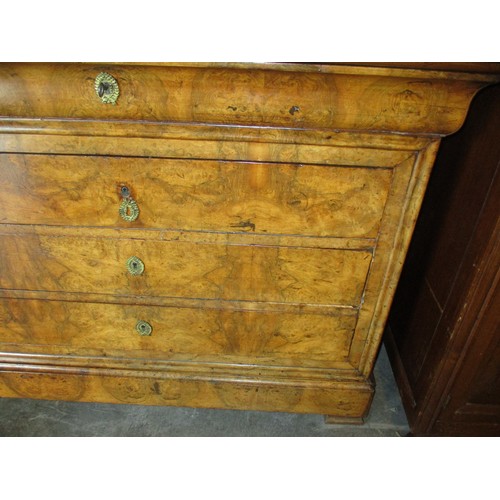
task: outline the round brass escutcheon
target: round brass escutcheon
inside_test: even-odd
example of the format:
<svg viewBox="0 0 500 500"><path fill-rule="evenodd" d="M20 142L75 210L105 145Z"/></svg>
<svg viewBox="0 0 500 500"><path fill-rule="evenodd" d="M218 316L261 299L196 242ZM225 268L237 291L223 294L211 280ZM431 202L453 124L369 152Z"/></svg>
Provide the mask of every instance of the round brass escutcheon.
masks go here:
<svg viewBox="0 0 500 500"><path fill-rule="evenodd" d="M135 276L144 274L143 273L145 268L144 264L142 260L135 256L131 256L127 261L126 264L127 269L130 274Z"/></svg>
<svg viewBox="0 0 500 500"><path fill-rule="evenodd" d="M142 336L150 336L152 332L152 327L148 322L141 320L139 320L136 325L136 329L138 333Z"/></svg>
<svg viewBox="0 0 500 500"><path fill-rule="evenodd" d="M94 84L95 91L97 95L104 104L111 104L115 105L120 93L118 83L116 79L111 75L107 73L103 72L96 77Z"/></svg>
<svg viewBox="0 0 500 500"><path fill-rule="evenodd" d="M121 203L119 209L119 213L122 218L123 219L128 222L133 222L138 218L139 214L139 208L137 204L134 199L130 198L124 198Z"/></svg>

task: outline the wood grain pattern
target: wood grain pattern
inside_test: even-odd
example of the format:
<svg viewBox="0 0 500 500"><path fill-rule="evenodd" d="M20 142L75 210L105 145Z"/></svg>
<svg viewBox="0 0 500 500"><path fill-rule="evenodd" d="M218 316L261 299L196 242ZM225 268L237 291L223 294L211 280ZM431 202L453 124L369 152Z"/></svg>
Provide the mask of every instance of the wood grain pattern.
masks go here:
<svg viewBox="0 0 500 500"><path fill-rule="evenodd" d="M186 376L173 372L155 372L99 370L37 367L33 365L17 366L13 364L0 364L0 395L7 397L23 397L43 399L152 405L165 405L269 411L279 411L299 413L327 413L331 415L362 417L372 398L373 386L368 382L346 382L331 380L314 381L290 377L284 380L263 380L256 376L250 379L238 378L237 373L227 378Z"/></svg>
<svg viewBox="0 0 500 500"><path fill-rule="evenodd" d="M391 180L391 171L387 169L337 168L296 164L289 165L133 158L88 157L41 155L0 155L0 176L2 180L2 195L0 199L0 221L8 223L97 226L152 227L194 230L214 230L232 232L250 231L260 233L347 237L376 237ZM119 218L118 208L122 200L119 192L122 185L127 185L140 208L140 217L132 224Z"/></svg>
<svg viewBox="0 0 500 500"><path fill-rule="evenodd" d="M111 238L94 238L90 236L66 236L62 233L46 230L33 233L28 229L16 235L4 234L0 239L0 251L3 263L0 272L0 287L13 289L59 291L137 295L168 296L192 298L327 304L355 306L359 304L371 260L371 252L324 249L229 245L180 241L149 241ZM135 255L145 263L145 273L140 276L131 276L126 269L126 259Z"/></svg>
<svg viewBox="0 0 500 500"><path fill-rule="evenodd" d="M365 378L347 362L343 361L335 362L335 367L331 366L327 367L289 366L280 362L275 364L255 363L241 363L227 362L223 359L214 360L181 360L163 359L159 357L115 357L100 355L96 350L91 354L83 356L78 355L71 347L45 345L43 354L39 350L41 346L34 344L24 344L20 353L18 344L2 344L2 350L0 354L0 363L13 364L20 368L24 366L38 366L37 371L54 368L59 371L66 369L79 370L104 370L116 375L120 373L144 371L155 374L169 372L174 372L181 377L194 377L198 379L226 379L236 378L248 380L258 380L268 383L274 381L285 384L291 379L322 383L326 381L334 381L352 384L363 383Z"/></svg>
<svg viewBox="0 0 500 500"><path fill-rule="evenodd" d="M270 155L284 146L288 152L293 145L296 151L301 150L305 146L329 146L331 155L323 155L327 161L339 162L336 155L340 147L352 152L354 148L370 149L372 154L359 158L359 163L369 166L385 165L384 160L389 152L395 157L397 162L403 161L404 157L398 158L398 154L405 151L413 151L425 146L430 138L423 136L412 136L403 134L379 133L367 133L337 129L299 129L260 127L237 125L226 126L194 123L167 123L150 121L74 120L47 118L43 120L18 117L0 116L0 138L7 134L24 134L13 137L22 140L24 135L31 139L33 135L45 135L53 148L57 148L60 141L69 136L73 141L76 151L82 138L89 140L106 137L109 143L118 138L128 138L120 143L130 148L137 147L141 139L161 139L181 144L189 144L190 148L184 148L184 152L194 158L196 153L202 150L203 155L197 157L224 159L224 150L229 150L229 146L242 150L246 145L246 156L240 159L251 160L252 148L256 145L262 148L267 145ZM305 159L293 159L315 164L315 154ZM192 147L202 139L205 143L206 149ZM25 142L26 147L34 147L29 140ZM218 155L211 156L216 151L214 143L218 146ZM374 163L367 163L373 157ZM156 153L162 152L161 147ZM152 156L162 156L160 153Z"/></svg>
<svg viewBox="0 0 500 500"><path fill-rule="evenodd" d="M184 231L164 229L118 228L92 227L91 232L91 238L113 238L133 240L183 242L197 244L210 244L252 246L269 246L311 248L360 250L372 251L376 243L376 238L360 238L306 237L298 235L282 235L256 234L252 232L234 233L225 233L206 231ZM75 226L22 225L12 224L1 224L0 229L0 234L8 235L27 234L35 234L53 236L64 236L81 237L89 233L87 228Z"/></svg>
<svg viewBox="0 0 500 500"><path fill-rule="evenodd" d="M440 142L436 141L420 152L415 161L407 161L395 169L394 179L384 217L374 258L375 263L367 281L363 307L360 313L356 336L351 353L351 360L367 377L373 369L375 358L384 330L385 325L409 243L434 161Z"/></svg>
<svg viewBox="0 0 500 500"><path fill-rule="evenodd" d="M270 312L282 314L339 314L356 316L359 308L342 306L341 307L330 304L304 304L250 301L239 301L219 299L207 299L176 297L148 296L144 295L111 295L103 293L79 293L64 291L45 291L41 290L33 291L27 290L5 289L0 288L0 299L44 300L70 302L129 305L138 306L149 306L197 309L201 307L205 310L215 310L261 312Z"/></svg>
<svg viewBox="0 0 500 500"><path fill-rule="evenodd" d="M406 137L402 140L389 142L369 140L368 134L352 134L353 147L344 146L345 138L340 141L342 145L336 146L305 144L262 142L254 140L244 141L226 141L221 138L217 140L207 138L202 134L195 137L175 138L137 137L132 141L126 137L116 137L83 135L76 137L54 135L49 129L48 134L41 134L38 130L31 134L17 134L17 126L0 135L1 152L11 152L73 155L77 154L123 156L135 156L173 158L219 160L315 164L391 168L405 160L415 152L407 150L416 142L421 143L422 139L416 141ZM392 142L396 142L397 150L384 149ZM134 135L138 132L132 128L129 132ZM379 148L374 147L372 143L380 144ZM427 144L429 140L425 139L423 143ZM219 137L224 135L219 131Z"/></svg>
<svg viewBox="0 0 500 500"><path fill-rule="evenodd" d="M320 413L351 420L365 416L373 395L371 373L387 315L441 135L458 130L473 96L485 84L498 80L499 75L342 65L234 64L43 64L0 63L0 358L0 392L1 396ZM121 93L116 106L102 105L93 88L95 75L106 70L118 79ZM127 225L118 218L119 188L126 183L142 210L137 222ZM144 261L144 275L129 276L124 263L133 254ZM133 330L137 318L153 324L153 336L140 338Z"/></svg>
<svg viewBox="0 0 500 500"><path fill-rule="evenodd" d="M355 72L344 69L335 73L318 73L283 71L269 66L265 68L205 67L164 67L152 66L146 71L136 66L108 66L101 64L39 64L33 65L5 63L0 66L1 101L0 114L6 116L152 120L161 121L235 124L300 128L331 128L444 134L454 132L462 123L469 103L477 89L485 83L476 81L473 76L456 75L454 79L441 79L439 74L419 72L419 78L402 70L379 70L377 75L358 67ZM103 105L94 90L94 80L101 71L111 72L119 83L121 92L116 106Z"/></svg>
<svg viewBox="0 0 500 500"><path fill-rule="evenodd" d="M256 363L283 366L334 367L346 360L357 317L339 310L324 314L289 313L218 310L183 308L65 302L42 300L4 300L0 301L0 350L7 348L6 343L17 344L17 350L24 351L27 344L37 346L38 352L65 353L60 347L67 347L81 355L180 360L238 363ZM139 319L148 321L154 327L151 336L141 337L134 328Z"/></svg>

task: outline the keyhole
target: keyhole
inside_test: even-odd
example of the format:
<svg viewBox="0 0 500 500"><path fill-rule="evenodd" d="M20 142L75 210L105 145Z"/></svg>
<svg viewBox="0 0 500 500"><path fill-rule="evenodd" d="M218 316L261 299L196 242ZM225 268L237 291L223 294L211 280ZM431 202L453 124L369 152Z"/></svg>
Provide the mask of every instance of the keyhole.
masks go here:
<svg viewBox="0 0 500 500"><path fill-rule="evenodd" d="M147 336L151 335L152 331L152 327L151 326L148 322L140 320L137 324L136 327L136 331L141 335Z"/></svg>
<svg viewBox="0 0 500 500"><path fill-rule="evenodd" d="M121 189L121 193L123 197L129 197L130 195L130 191L128 187L126 186L122 186Z"/></svg>
<svg viewBox="0 0 500 500"><path fill-rule="evenodd" d="M99 86L99 92L98 90L99 97L101 97L102 98L104 94L108 92L110 88L110 84L105 82L101 82Z"/></svg>

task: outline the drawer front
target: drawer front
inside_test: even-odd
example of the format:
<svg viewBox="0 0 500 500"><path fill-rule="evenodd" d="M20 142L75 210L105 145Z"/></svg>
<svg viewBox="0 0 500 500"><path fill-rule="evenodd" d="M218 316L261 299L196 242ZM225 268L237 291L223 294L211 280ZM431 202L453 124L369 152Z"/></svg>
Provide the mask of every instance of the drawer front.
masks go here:
<svg viewBox="0 0 500 500"><path fill-rule="evenodd" d="M265 246L251 246L218 244L187 241L163 241L40 235L26 233L22 234L0 234L0 253L3 257L0 272L0 287L10 289L179 297L213 299L351 305L359 305L372 254L368 251ZM132 275L127 268L127 261L135 255L144 263L144 272L139 275Z"/></svg>
<svg viewBox="0 0 500 500"><path fill-rule="evenodd" d="M244 70L177 67L147 67L80 64L2 64L0 68L0 91L3 97L0 103L0 114L8 116L53 117L69 118L126 119L160 121L228 123L271 125L310 125L329 126L332 120L332 76ZM95 80L101 72L109 73L118 83L119 94L115 105L104 104L95 89Z"/></svg>
<svg viewBox="0 0 500 500"><path fill-rule="evenodd" d="M354 315L327 315L245 311L231 311L202 309L63 302L40 300L4 300L0 301L0 341L7 350L7 344L15 344L8 349L16 348L22 350L21 345L29 345L38 352L51 354L76 352L80 355L99 355L159 359L249 362L259 360L269 362L276 362L301 366L318 363L325 365L346 360L356 320ZM139 320L147 321L153 330L149 336L139 335L135 326Z"/></svg>
<svg viewBox="0 0 500 500"><path fill-rule="evenodd" d="M476 74L467 79L459 78L445 79L433 72L406 73L391 69L400 76L393 78L383 70L379 71L333 67L276 65L240 68L218 67L172 67L92 64L30 64L2 63L0 67L0 115L15 117L96 119L210 123L305 128L415 132L451 133L462 124L467 100L471 98L479 86ZM119 94L115 105L103 103L95 88L96 79L102 71L111 74L118 82Z"/></svg>
<svg viewBox="0 0 500 500"><path fill-rule="evenodd" d="M0 177L2 181L2 195L0 199L0 221L5 223L160 228L277 234L371 238L376 237L392 179L392 171L388 169L279 164L127 158L0 154ZM126 186L139 208L139 217L134 221L124 221L119 213L122 186Z"/></svg>

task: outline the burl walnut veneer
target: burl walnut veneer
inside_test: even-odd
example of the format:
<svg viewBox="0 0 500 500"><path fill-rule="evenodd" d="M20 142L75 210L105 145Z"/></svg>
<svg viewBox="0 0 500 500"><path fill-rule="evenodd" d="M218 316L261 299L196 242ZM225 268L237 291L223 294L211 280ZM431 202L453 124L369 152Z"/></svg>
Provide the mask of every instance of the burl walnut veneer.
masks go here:
<svg viewBox="0 0 500 500"><path fill-rule="evenodd" d="M392 299L441 137L459 129L475 92L497 78L479 65L424 69L358 65L238 64L0 64L0 396L313 413L329 415L329 421L358 422L368 411L374 390L371 374Z"/></svg>

